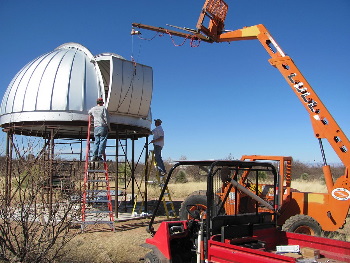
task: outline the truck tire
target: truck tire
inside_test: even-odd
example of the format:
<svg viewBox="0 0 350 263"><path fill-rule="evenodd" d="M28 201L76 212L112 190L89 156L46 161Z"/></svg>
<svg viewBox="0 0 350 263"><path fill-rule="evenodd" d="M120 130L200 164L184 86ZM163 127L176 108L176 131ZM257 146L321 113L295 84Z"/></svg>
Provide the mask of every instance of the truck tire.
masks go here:
<svg viewBox="0 0 350 263"><path fill-rule="evenodd" d="M161 261L158 257L157 255L152 252L150 252L146 254L144 259L144 263L161 263Z"/></svg>
<svg viewBox="0 0 350 263"><path fill-rule="evenodd" d="M320 236L322 231L320 226L317 221L312 218L312 217L306 215L302 215L298 214L300 215L295 215L286 220L282 227L282 230L288 232L292 232L296 233L309 235L314 236Z"/></svg>
<svg viewBox="0 0 350 263"><path fill-rule="evenodd" d="M192 205L197 206L200 211L205 211L207 208L207 202L206 191L202 190L204 191L196 191L194 192L190 195L183 201L179 210L179 214L180 220L187 220L193 218L188 214L187 207L187 206Z"/></svg>

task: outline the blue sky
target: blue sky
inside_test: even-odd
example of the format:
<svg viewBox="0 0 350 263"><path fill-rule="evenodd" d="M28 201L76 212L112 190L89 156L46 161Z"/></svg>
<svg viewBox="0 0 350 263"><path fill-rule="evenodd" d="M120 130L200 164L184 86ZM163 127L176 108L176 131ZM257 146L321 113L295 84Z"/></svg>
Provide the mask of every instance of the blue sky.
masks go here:
<svg viewBox="0 0 350 263"><path fill-rule="evenodd" d="M153 67L154 77L154 88L152 104L153 117L162 119L166 137L163 158L177 160L183 155L190 159L221 159L230 156L237 158L244 154L285 155L304 162L317 163L322 160L317 141L314 137L308 114L279 72L268 63L269 56L257 40L217 44L201 43L198 48L190 47L188 40L182 47L176 47L167 35L146 41L130 35L132 22L164 27L168 24L194 28L204 0L152 1L85 0L39 1L0 0L0 53L2 60L0 67L0 95L4 93L11 80L22 67L35 58L67 42L81 43L95 55L105 52L117 53L129 60L132 55L137 62ZM293 1L275 0L268 1L254 0L227 0L229 9L224 28L232 30L263 23L281 47L293 60L346 134L350 136L349 108L350 90L350 48L350 2L346 0L297 0ZM339 160L325 141L327 161L336 164ZM155 35L154 31L141 30L143 38L152 39ZM184 39L174 38L176 43L181 44Z"/></svg>

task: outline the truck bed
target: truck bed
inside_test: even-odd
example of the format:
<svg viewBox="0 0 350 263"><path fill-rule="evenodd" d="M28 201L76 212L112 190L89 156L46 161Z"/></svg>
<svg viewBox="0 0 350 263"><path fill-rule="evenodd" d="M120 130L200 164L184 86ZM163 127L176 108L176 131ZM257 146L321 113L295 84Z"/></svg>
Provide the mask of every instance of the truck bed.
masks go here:
<svg viewBox="0 0 350 263"><path fill-rule="evenodd" d="M251 235L243 237L223 237L221 234L212 236L208 243L208 258L209 262L264 262L268 263L275 262L327 262L331 263L350 262L350 243L348 242L313 236L292 233L280 231L272 227L271 228L255 229ZM277 246L287 246L291 247L297 244L300 248L300 252L277 253Z"/></svg>

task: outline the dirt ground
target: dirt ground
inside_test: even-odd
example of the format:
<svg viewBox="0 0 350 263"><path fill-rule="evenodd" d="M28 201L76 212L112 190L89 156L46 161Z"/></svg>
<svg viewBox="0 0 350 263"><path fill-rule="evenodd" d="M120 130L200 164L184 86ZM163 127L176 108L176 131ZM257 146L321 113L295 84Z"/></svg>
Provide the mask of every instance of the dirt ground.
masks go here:
<svg viewBox="0 0 350 263"><path fill-rule="evenodd" d="M92 262L95 263L104 262L102 263L117 262L125 263L134 262L139 262L150 251L140 246L146 242L144 241L152 236L146 231L150 219L138 219L125 222L120 222L115 224L116 226L115 232L110 230L109 226L105 225L89 226L85 232L78 235L73 239L65 249L65 256L59 262L65 262L78 263L83 262L88 263ZM156 219L155 229L157 229L160 222L168 219L165 217Z"/></svg>
<svg viewBox="0 0 350 263"><path fill-rule="evenodd" d="M151 234L146 231L146 229L150 222L150 218L144 218L142 219L138 219L115 223L115 232L112 231L108 225L104 225L88 226L82 234L78 228L79 233L69 244L64 250L64 257L58 262L81 263L107 263L111 262L116 263L143 262L139 261L151 250L141 247L141 245L144 244L146 239L151 237ZM172 220L174 218L164 216L165 214L162 205L159 210L159 214L155 219L154 227L156 231L161 221ZM182 200L173 200L175 211L179 211ZM151 211L154 207L152 201L149 204Z"/></svg>
<svg viewBox="0 0 350 263"><path fill-rule="evenodd" d="M83 263L97 263L101 262L106 263L112 262L115 263L120 262L120 263L143 262L142 259L150 250L149 250L140 246L144 244L146 239L152 236L146 230L150 220L149 218L144 218L121 222L117 222L115 232L111 231L108 225L89 226L85 232L78 235L70 242L68 247L65 250L65 257L58 262ZM338 231L343 235L337 235L332 238L339 239L346 237L348 242L350 239L350 218L348 218L344 228ZM162 221L170 220L165 216L156 216L154 227L156 231ZM176 212L180 208L181 201L174 201ZM164 215L164 211L160 213Z"/></svg>

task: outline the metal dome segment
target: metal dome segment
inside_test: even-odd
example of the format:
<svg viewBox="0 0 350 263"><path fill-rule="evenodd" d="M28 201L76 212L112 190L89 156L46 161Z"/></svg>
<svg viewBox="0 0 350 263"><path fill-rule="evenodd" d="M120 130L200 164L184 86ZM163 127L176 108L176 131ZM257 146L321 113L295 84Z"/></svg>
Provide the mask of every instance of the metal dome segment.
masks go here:
<svg viewBox="0 0 350 263"><path fill-rule="evenodd" d="M100 76L98 67L91 54L87 49L78 44L64 44L53 51L45 54L35 59L24 67L14 78L8 88L2 101L1 110L0 125L9 122L34 121L49 121L53 119L44 119L48 110L51 113L60 111L66 113L70 113L75 112L79 114L88 110L88 108L95 104L96 97L103 95L102 80ZM59 113L54 120L64 120L59 118ZM80 116L76 116L78 120L85 119ZM44 114L31 114L34 112L40 112Z"/></svg>
<svg viewBox="0 0 350 263"><path fill-rule="evenodd" d="M67 49L75 49L84 52L87 57L91 60L94 60L94 56L92 54L87 48L80 44L78 43L70 42L61 45L54 50Z"/></svg>
<svg viewBox="0 0 350 263"><path fill-rule="evenodd" d="M147 66L126 60L115 54L109 53L104 53L95 57L101 71L106 96L106 105L109 111L113 115L123 115L132 116L138 118L147 118L150 113L150 109L153 87L153 75L152 68Z"/></svg>

